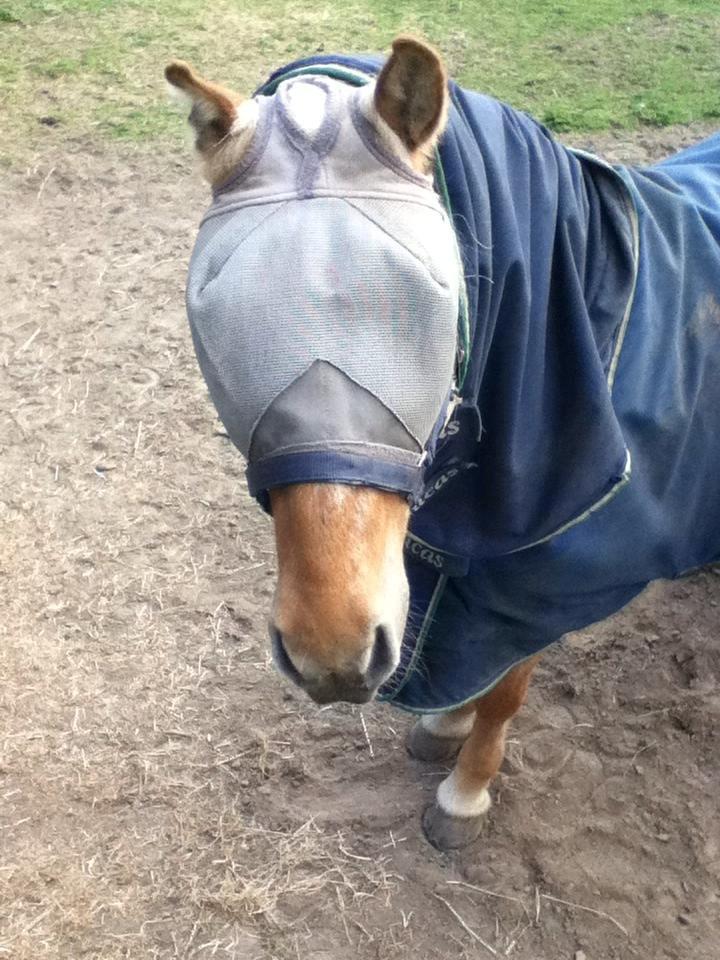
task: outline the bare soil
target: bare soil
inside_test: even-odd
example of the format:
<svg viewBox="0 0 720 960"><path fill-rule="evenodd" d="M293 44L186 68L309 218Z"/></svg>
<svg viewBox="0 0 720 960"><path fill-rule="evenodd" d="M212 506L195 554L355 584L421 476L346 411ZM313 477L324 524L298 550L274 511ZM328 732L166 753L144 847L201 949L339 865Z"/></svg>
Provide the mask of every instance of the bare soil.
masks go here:
<svg viewBox="0 0 720 960"><path fill-rule="evenodd" d="M518 960L716 960L720 953L719 575L711 571L653 588L617 618L570 638L547 655L512 738L484 836L453 857L434 851L420 835L419 814L445 771L409 761L402 743L410 719L385 707L317 709L277 678L268 656L264 625L274 576L270 525L246 495L241 460L218 430L195 363L183 308L184 272L206 194L184 159L136 150L57 145L49 128L47 146L29 169L9 172L2 183L0 371L0 954L14 960L231 957L240 960L395 960L506 956ZM580 142L615 159L645 162L699 138L706 130L694 126Z"/></svg>

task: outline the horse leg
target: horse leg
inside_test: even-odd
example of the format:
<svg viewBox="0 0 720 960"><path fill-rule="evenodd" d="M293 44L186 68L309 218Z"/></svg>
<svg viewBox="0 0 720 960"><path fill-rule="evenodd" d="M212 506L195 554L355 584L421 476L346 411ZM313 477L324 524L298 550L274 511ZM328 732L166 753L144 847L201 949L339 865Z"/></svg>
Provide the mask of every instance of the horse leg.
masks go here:
<svg viewBox="0 0 720 960"><path fill-rule="evenodd" d="M475 719L471 730L461 749L454 770L438 787L435 802L427 808L423 816L423 829L428 840L439 849L446 850L464 846L477 838L491 803L488 787L500 768L504 756L506 732L509 722L525 701L531 675L538 659L537 655L513 668L491 691L474 702Z"/></svg>
<svg viewBox="0 0 720 960"><path fill-rule="evenodd" d="M438 762L455 758L472 730L475 718L475 703L472 702L454 710L444 713L423 715L411 729L406 742L408 753L415 759L428 762Z"/></svg>

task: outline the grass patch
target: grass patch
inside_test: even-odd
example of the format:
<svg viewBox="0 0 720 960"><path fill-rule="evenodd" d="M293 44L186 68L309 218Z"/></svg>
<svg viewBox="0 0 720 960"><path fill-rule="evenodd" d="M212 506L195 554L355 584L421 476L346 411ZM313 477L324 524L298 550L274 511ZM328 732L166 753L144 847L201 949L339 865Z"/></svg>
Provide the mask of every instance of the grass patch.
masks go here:
<svg viewBox="0 0 720 960"><path fill-rule="evenodd" d="M391 6L384 0L349 0L316 5L296 0L218 0L212 6L192 0L6 0L0 9L0 96L4 104L3 141L11 151L40 137L86 136L137 140L182 136L182 125L166 104L162 74L163 63L175 55L190 60L210 76L248 93L271 68L300 55L341 50L385 50L398 32L418 33L435 43L444 53L453 76L465 85L492 94L530 112L558 131L585 131L712 118L720 115L720 10L716 0L535 0L445 0L400 0ZM42 121L49 116L58 122L49 128Z"/></svg>

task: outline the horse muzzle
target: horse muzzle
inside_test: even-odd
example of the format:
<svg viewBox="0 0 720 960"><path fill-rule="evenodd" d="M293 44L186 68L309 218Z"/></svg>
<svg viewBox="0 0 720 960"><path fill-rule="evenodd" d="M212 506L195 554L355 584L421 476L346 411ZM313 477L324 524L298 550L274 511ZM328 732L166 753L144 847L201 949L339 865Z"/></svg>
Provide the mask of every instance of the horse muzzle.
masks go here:
<svg viewBox="0 0 720 960"><path fill-rule="evenodd" d="M373 699L382 683L389 678L397 666L398 661L397 644L393 644L391 629L381 625L375 628L373 644L368 658L367 654L362 658L368 662L364 669L360 665L350 664L342 669L323 669L317 666L309 655L303 656L294 651L292 657L288 651L284 637L272 623L269 629L274 660L278 670L302 689L317 703L323 705L336 702L365 703Z"/></svg>

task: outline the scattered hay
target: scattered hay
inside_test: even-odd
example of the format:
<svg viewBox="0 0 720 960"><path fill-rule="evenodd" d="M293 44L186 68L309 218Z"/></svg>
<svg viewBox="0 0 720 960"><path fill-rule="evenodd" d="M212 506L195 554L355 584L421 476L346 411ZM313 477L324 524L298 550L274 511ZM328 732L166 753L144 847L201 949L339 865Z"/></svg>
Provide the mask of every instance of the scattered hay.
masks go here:
<svg viewBox="0 0 720 960"><path fill-rule="evenodd" d="M312 818L294 829L274 830L265 828L256 822L251 824L236 822L231 826L225 817L218 827L218 855L211 860L216 869L215 880L208 886L194 883L193 900L200 907L211 907L230 917L262 917L271 924L286 928L294 923L282 912L289 897L296 912L301 900L306 901L301 912L306 915L329 897L336 898L344 905L346 896L352 904L374 896L387 903L398 878L386 871L384 858L370 858L353 854L344 848L342 834L326 835Z"/></svg>

